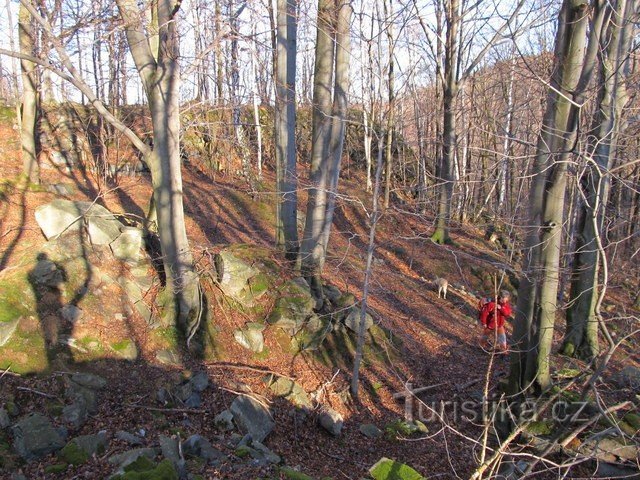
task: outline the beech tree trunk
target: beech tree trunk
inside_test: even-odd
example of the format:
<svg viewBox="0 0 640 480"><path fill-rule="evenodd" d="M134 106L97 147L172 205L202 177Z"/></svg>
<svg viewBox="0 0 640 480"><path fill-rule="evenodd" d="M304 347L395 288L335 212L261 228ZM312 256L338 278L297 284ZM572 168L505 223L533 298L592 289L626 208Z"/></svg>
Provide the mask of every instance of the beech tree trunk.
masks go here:
<svg viewBox="0 0 640 480"><path fill-rule="evenodd" d="M169 0L160 0L152 5L151 19L146 32L135 0L117 0L119 11L124 21L128 43L148 99L153 129L153 149L146 154L146 159L151 171L153 190L153 199L157 214L157 225L163 257L163 262L166 278L166 292L171 300L165 311L166 320L177 324L188 339L192 337L200 319L200 295L198 278L194 268L192 256L185 228L180 155L179 77L178 54L178 36L175 16L179 5Z"/></svg>
<svg viewBox="0 0 640 480"><path fill-rule="evenodd" d="M37 146L36 129L38 113L38 85L36 65L32 62L24 58L20 60L23 90L21 114L21 145L23 164L23 173L29 182L39 183L39 168L37 160ZM20 3L18 29L20 52L25 55L32 57L35 53L35 34L32 16L24 5Z"/></svg>
<svg viewBox="0 0 640 480"><path fill-rule="evenodd" d="M547 98L547 105L542 128L538 140L533 169L534 176L530 195L528 231L525 250L525 262L519 288L514 331L514 351L511 358L511 367L509 383L510 392L514 394L529 391L539 392L547 390L551 386L550 367L550 357L557 307L560 256L569 146L575 137L578 110L576 105L585 89L592 72L595 50L593 40L598 40L602 18L599 0L594 1L595 11L590 25L589 4L586 0L565 0L560 11L555 46L555 62ZM585 54L587 26L591 33L589 49Z"/></svg>
<svg viewBox="0 0 640 480"><path fill-rule="evenodd" d="M296 122L295 87L296 61L296 0L277 0L277 52L275 69L276 75L275 142L277 189L278 215L276 227L276 242L279 247L284 249L286 258L291 261L297 261L299 246L297 226L297 193L296 148L295 130Z"/></svg>
<svg viewBox="0 0 640 480"><path fill-rule="evenodd" d="M594 118L585 168L580 185L583 199L579 214L577 243L574 256L570 300L570 306L567 312L567 327L562 349L564 354L590 360L599 354L598 336L597 297L601 288L598 281L599 264L601 259L598 242L602 228L602 220L609 193L610 177L606 174L611 166L611 159L621 128L620 119L623 108L627 101L624 63L627 61L634 29L631 18L635 10L634 1L618 0L615 4L614 21L608 21L608 31L601 38L599 59L600 71L598 109Z"/></svg>

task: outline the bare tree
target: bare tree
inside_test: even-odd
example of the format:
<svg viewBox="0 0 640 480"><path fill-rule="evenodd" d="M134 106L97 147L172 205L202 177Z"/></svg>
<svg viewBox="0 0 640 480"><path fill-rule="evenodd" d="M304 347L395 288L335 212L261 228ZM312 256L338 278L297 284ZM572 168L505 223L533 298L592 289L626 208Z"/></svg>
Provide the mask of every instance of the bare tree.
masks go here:
<svg viewBox="0 0 640 480"><path fill-rule="evenodd" d="M36 39L34 21L31 14L24 4L20 4L19 13L19 39L20 51L25 57L21 59L22 82L23 88L21 115L21 142L23 161L23 173L29 181L39 183L39 168L37 160L37 146L36 129L39 105L38 94L38 77L35 63L26 58L35 55Z"/></svg>

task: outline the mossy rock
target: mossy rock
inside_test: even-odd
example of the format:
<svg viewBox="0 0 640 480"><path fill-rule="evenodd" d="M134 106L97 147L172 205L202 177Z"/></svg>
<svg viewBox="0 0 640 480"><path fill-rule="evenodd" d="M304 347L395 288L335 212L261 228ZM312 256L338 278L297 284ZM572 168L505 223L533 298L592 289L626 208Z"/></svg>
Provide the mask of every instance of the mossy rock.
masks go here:
<svg viewBox="0 0 640 480"><path fill-rule="evenodd" d="M426 480L426 478L410 466L385 457L383 457L374 465L369 470L370 475L376 480Z"/></svg>
<svg viewBox="0 0 640 480"><path fill-rule="evenodd" d="M630 412L626 414L625 414L623 418L623 422L624 421L628 424L637 432L640 428L640 415Z"/></svg>
<svg viewBox="0 0 640 480"><path fill-rule="evenodd" d="M59 456L67 463L73 465L80 465L86 462L90 457L88 453L86 452L75 443L71 441L61 450Z"/></svg>
<svg viewBox="0 0 640 480"><path fill-rule="evenodd" d="M524 431L532 435L539 436L543 436L550 435L554 429L554 425L553 421L549 420L544 420L542 421L534 421L528 424L524 429Z"/></svg>
<svg viewBox="0 0 640 480"><path fill-rule="evenodd" d="M280 468L280 472L286 479L293 480L314 480L312 477L289 467L284 466Z"/></svg>
<svg viewBox="0 0 640 480"><path fill-rule="evenodd" d="M133 361L137 359L138 355L138 351L137 347L135 343L132 339L127 338L122 340L115 342L110 345L110 348L115 352L117 356L123 359Z"/></svg>
<svg viewBox="0 0 640 480"><path fill-rule="evenodd" d="M68 469L68 464L66 463L58 463L56 464L47 466L44 470L46 474L58 474L64 472Z"/></svg>
<svg viewBox="0 0 640 480"><path fill-rule="evenodd" d="M170 460L166 459L156 465L146 457L142 456L124 468L124 473L111 478L115 480L178 480L179 478L175 468Z"/></svg>

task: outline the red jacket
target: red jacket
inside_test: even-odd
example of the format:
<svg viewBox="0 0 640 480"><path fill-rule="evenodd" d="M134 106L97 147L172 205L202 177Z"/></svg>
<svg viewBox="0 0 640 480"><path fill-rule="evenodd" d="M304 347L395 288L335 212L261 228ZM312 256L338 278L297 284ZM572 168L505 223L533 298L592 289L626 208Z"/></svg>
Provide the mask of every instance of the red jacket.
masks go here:
<svg viewBox="0 0 640 480"><path fill-rule="evenodd" d="M480 322L486 327L490 329L496 328L496 316L497 318L497 327L500 328L504 327L506 321L512 314L512 310L510 304L507 302L501 304L497 302L497 310L495 301L490 301L482 307L480 314Z"/></svg>

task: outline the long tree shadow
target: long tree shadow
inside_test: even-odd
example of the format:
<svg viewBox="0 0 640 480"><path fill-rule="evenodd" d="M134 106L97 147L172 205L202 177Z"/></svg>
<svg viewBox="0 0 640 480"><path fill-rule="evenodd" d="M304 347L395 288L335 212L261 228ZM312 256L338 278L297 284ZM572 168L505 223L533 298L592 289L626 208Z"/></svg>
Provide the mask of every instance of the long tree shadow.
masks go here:
<svg viewBox="0 0 640 480"><path fill-rule="evenodd" d="M26 212L27 208L26 203L26 197L29 187L29 183L25 180L23 185L20 188L18 204L19 216L19 222L17 226L11 228L11 230L16 232L11 239L8 246L4 250L0 259L0 271L5 269L15 249L23 236L26 223ZM0 230L4 230L1 227L3 226L9 210L13 204L10 192L0 192L0 200L6 201L0 221Z"/></svg>

